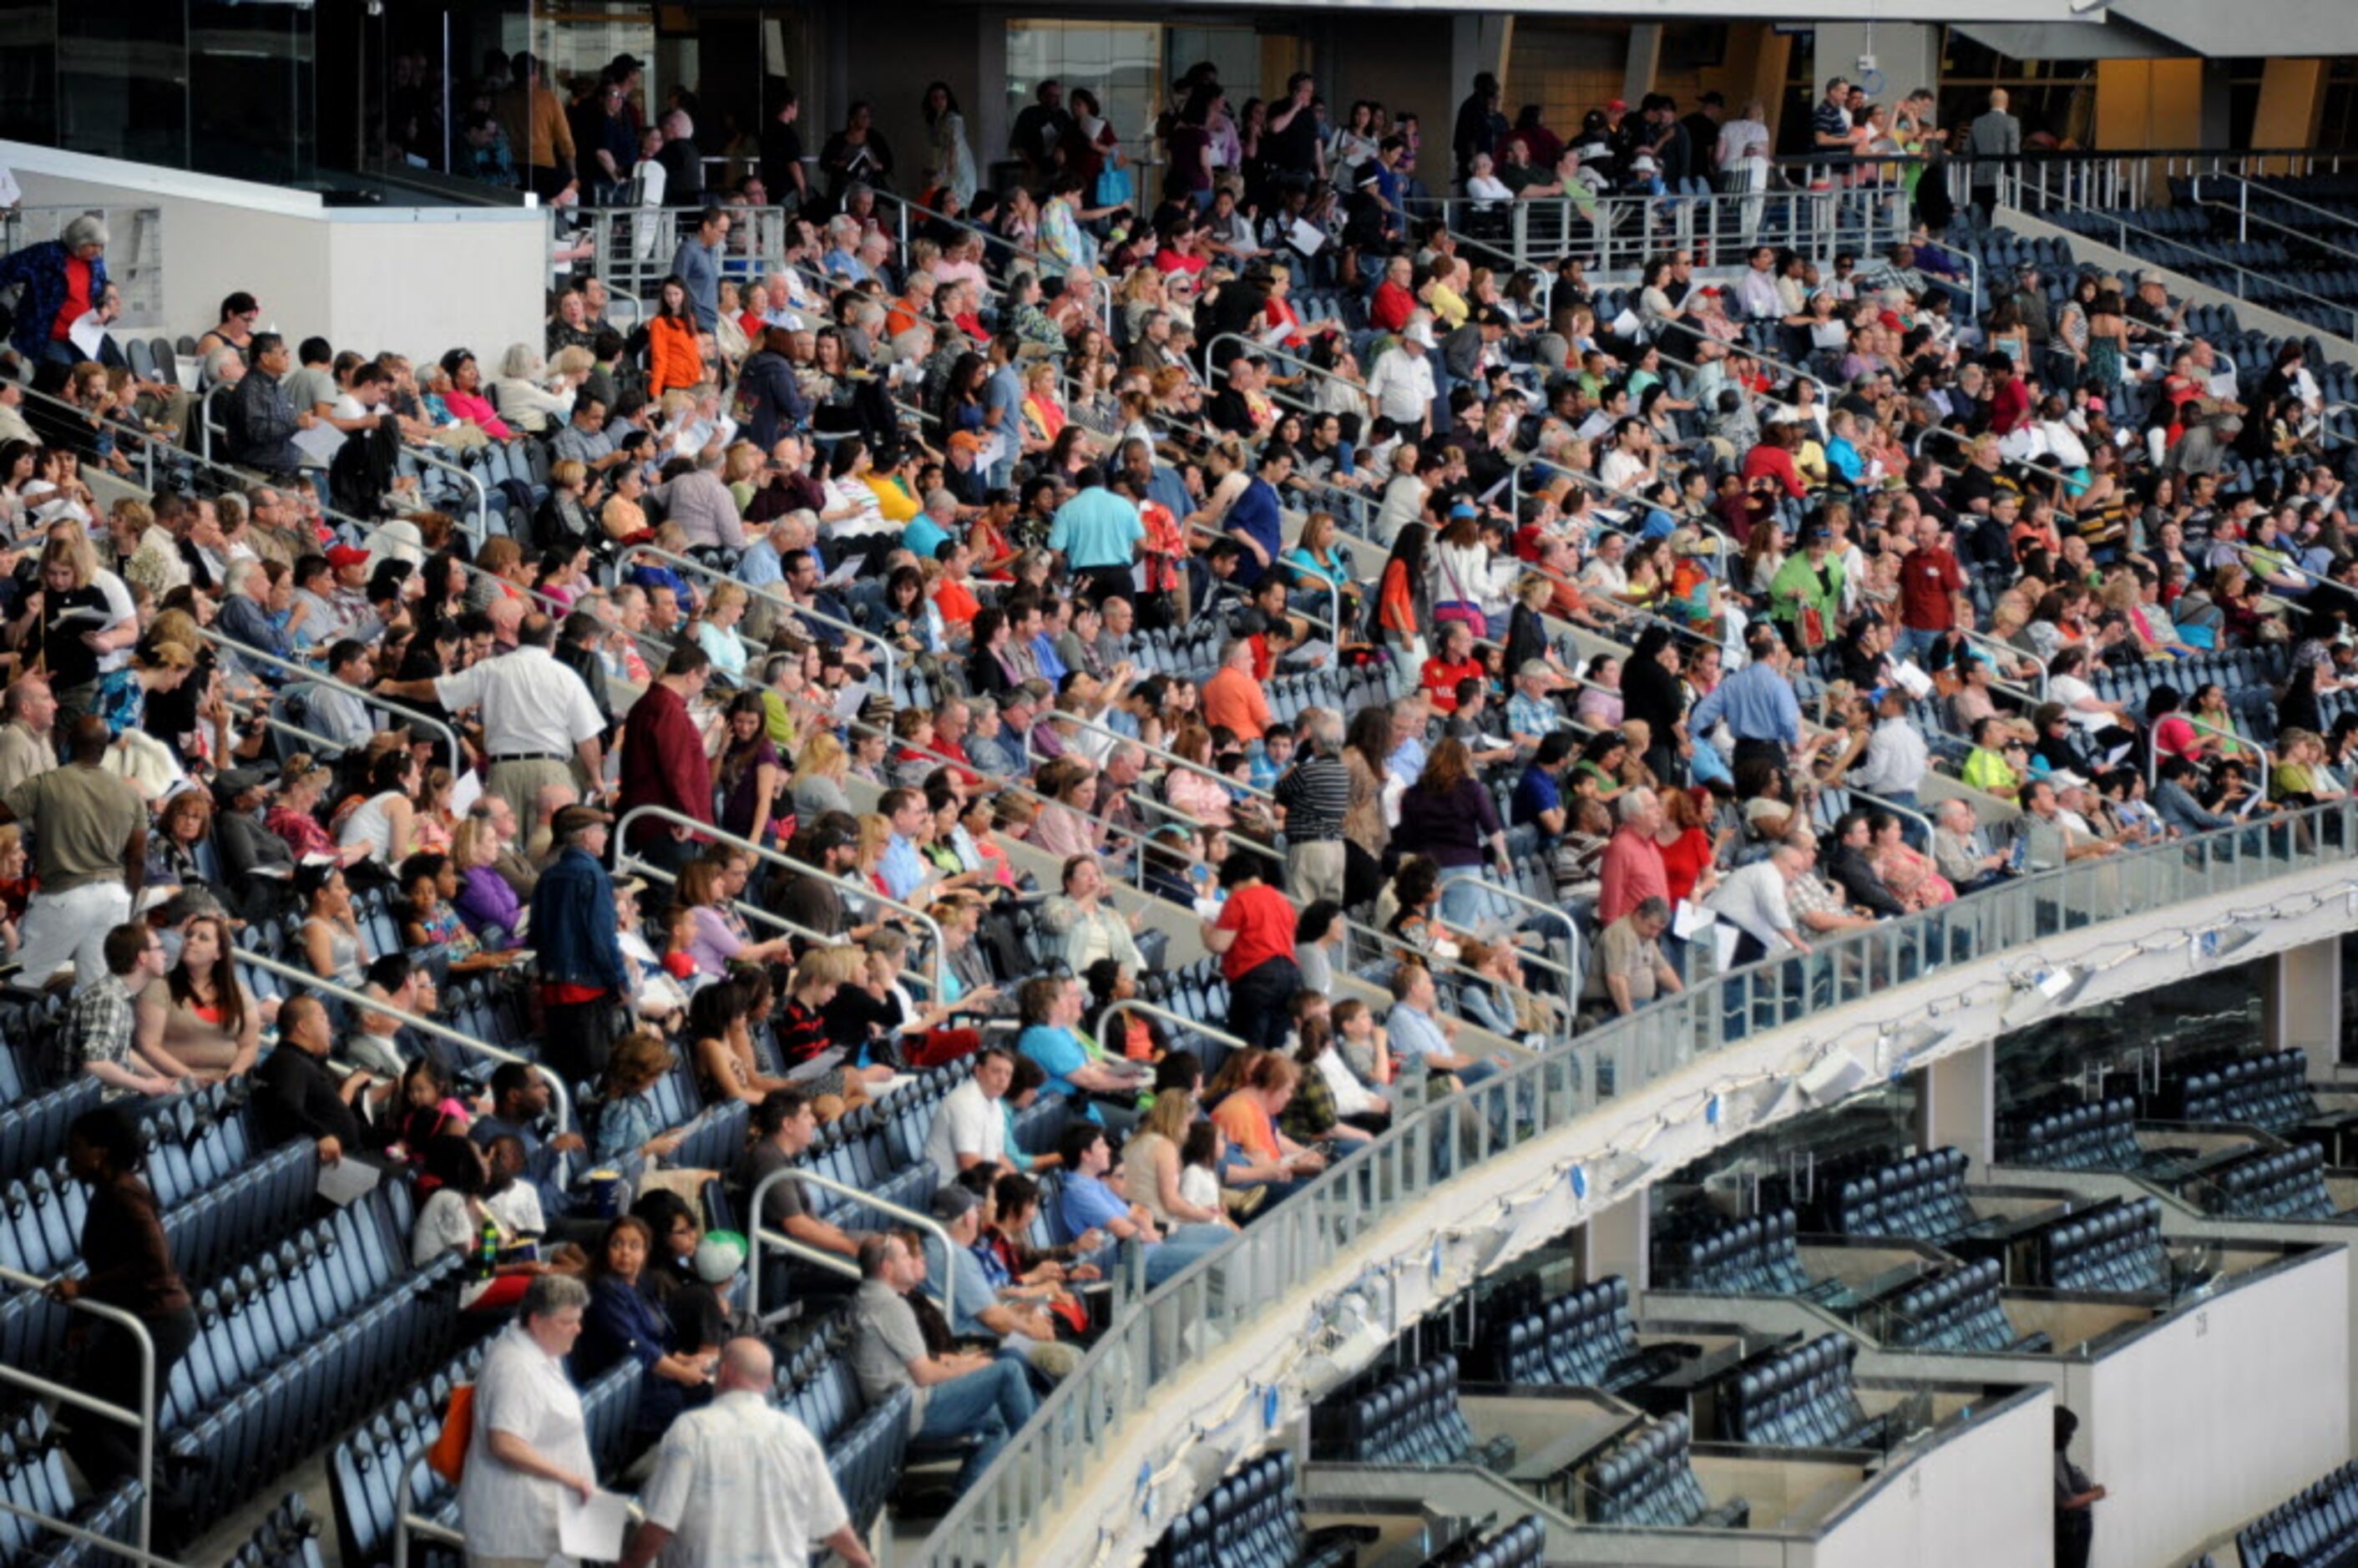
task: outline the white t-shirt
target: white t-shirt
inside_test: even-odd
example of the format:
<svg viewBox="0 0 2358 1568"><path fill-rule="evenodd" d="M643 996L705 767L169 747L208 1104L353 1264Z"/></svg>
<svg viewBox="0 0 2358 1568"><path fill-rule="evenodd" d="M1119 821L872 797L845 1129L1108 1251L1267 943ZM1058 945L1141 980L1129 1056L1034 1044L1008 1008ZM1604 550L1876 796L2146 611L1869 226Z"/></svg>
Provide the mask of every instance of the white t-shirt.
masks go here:
<svg viewBox="0 0 2358 1568"><path fill-rule="evenodd" d="M1195 1207L1217 1212L1223 1209L1217 1179L1210 1170L1199 1165L1186 1165L1182 1168L1179 1178L1179 1194L1183 1201Z"/></svg>
<svg viewBox="0 0 2358 1568"><path fill-rule="evenodd" d="M2082 700L2095 698L2097 695L2092 686L2076 676L2050 676L2048 687L2050 699L2064 706L2067 717L2075 727L2091 732L2115 725L2116 719L2107 712L2084 710L2077 706Z"/></svg>
<svg viewBox="0 0 2358 1568"><path fill-rule="evenodd" d="M1001 1105L984 1095L979 1084L970 1079L947 1095L936 1114L926 1140L926 1154L944 1182L954 1181L959 1173L958 1153L979 1155L983 1160L997 1162L1003 1160L1005 1119Z"/></svg>
<svg viewBox="0 0 2358 1568"><path fill-rule="evenodd" d="M1327 1084L1334 1098L1336 1116L1347 1117L1368 1113L1376 1109L1376 1098L1352 1073L1331 1044L1315 1060L1314 1065Z"/></svg>

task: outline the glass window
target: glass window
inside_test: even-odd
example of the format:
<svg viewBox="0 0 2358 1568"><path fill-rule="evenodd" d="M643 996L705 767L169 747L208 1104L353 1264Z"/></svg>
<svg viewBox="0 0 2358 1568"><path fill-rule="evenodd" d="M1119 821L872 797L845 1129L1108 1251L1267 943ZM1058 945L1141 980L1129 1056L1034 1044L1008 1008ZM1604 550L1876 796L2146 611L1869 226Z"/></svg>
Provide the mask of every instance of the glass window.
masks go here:
<svg viewBox="0 0 2358 1568"><path fill-rule="evenodd" d="M48 146L56 138L57 0L0 0L0 136Z"/></svg>
<svg viewBox="0 0 2358 1568"><path fill-rule="evenodd" d="M179 5L157 5L148 0L81 0L58 7L60 120L55 133L59 145L68 149L135 161L186 168L189 159L188 17Z"/></svg>
<svg viewBox="0 0 2358 1568"><path fill-rule="evenodd" d="M1068 108L1074 88L1087 88L1097 98L1132 164L1145 163L1155 122L1166 92L1163 29L1159 24L1028 19L1011 21L1007 27L1007 114L1010 125L1033 103L1040 82L1053 79L1064 86ZM976 149L987 161L1001 149Z"/></svg>

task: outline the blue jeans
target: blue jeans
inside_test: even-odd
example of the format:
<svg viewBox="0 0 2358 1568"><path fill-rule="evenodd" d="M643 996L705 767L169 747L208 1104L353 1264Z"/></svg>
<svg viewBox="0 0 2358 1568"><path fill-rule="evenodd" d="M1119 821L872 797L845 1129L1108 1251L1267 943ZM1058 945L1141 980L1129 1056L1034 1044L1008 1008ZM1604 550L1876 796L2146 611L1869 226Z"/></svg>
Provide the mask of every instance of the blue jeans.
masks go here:
<svg viewBox="0 0 2358 1568"><path fill-rule="evenodd" d="M1145 1271L1148 1288L1154 1288L1191 1265L1199 1258L1228 1241L1235 1233L1224 1226L1204 1223L1181 1225L1168 1233L1163 1241L1146 1247Z"/></svg>
<svg viewBox="0 0 2358 1568"><path fill-rule="evenodd" d="M1444 921L1454 927L1469 928L1478 920L1482 912L1482 880L1485 867L1475 865L1443 869L1442 872L1440 914Z"/></svg>
<svg viewBox="0 0 2358 1568"><path fill-rule="evenodd" d="M924 1420L914 1436L946 1442L975 1435L981 1440L963 1464L955 1485L962 1494L984 1471L1004 1445L1033 1414L1037 1405L1022 1363L1015 1358L997 1359L983 1369L933 1386L927 1398Z"/></svg>
<svg viewBox="0 0 2358 1568"><path fill-rule="evenodd" d="M1936 643L1942 635L1939 632L1906 627L1899 629L1898 643L1898 650L1904 657L1917 659Z"/></svg>

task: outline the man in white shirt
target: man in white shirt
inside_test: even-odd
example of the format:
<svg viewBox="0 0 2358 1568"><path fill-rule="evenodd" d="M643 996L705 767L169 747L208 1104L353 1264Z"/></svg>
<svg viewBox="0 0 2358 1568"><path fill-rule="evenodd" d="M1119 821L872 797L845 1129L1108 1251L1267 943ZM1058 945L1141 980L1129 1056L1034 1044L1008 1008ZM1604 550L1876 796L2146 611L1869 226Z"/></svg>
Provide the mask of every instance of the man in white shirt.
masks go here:
<svg viewBox="0 0 2358 1568"><path fill-rule="evenodd" d="M525 616L518 629L518 646L508 654L486 659L454 676L384 683L379 689L391 697L437 701L449 713L479 707L491 765L487 789L506 801L520 821L528 816L543 786L563 784L587 791L597 789L602 775L602 718L580 676L552 655L557 628L550 617L537 612Z"/></svg>
<svg viewBox="0 0 2358 1568"><path fill-rule="evenodd" d="M1784 313L1774 274L1775 250L1770 246L1758 245L1750 253L1747 270L1737 280L1734 290L1740 318L1749 321L1779 319Z"/></svg>
<svg viewBox="0 0 2358 1568"><path fill-rule="evenodd" d="M1877 705L1877 719L1864 757L1847 771L1844 782L1879 798L1911 809L1917 805L1917 792L1929 765L1928 743L1907 716L1908 697L1903 690L1894 687L1886 689Z"/></svg>
<svg viewBox="0 0 2358 1568"><path fill-rule="evenodd" d="M926 1141L926 1155L945 1183L952 1181L963 1171L980 1163L1004 1163L1005 1116L1001 1103L1013 1077L1012 1058L1003 1050L992 1046L979 1053L974 1076L946 1097L934 1118Z"/></svg>
<svg viewBox="0 0 2358 1568"><path fill-rule="evenodd" d="M1368 395L1380 415L1392 420L1400 429L1422 439L1431 436L1431 409L1436 392L1434 374L1425 349L1432 330L1428 319L1414 319L1396 341L1396 347L1380 355L1368 381Z"/></svg>
<svg viewBox="0 0 2358 1568"><path fill-rule="evenodd" d="M873 1568L871 1558L830 1476L823 1450L803 1424L767 1402L774 1372L773 1355L761 1340L749 1336L730 1340L721 1351L711 1404L678 1416L662 1438L653 1476L639 1500L645 1517L620 1562L620 1568L734 1568L739 1564L797 1564L810 1559L812 1543L822 1542L850 1568Z"/></svg>
<svg viewBox="0 0 2358 1568"><path fill-rule="evenodd" d="M1770 953L1791 950L1805 954L1812 950L1796 927L1786 889L1809 869L1809 857L1802 849L1782 844L1766 859L1739 868L1729 875L1704 900L1705 907L1742 934L1734 962L1741 964Z"/></svg>

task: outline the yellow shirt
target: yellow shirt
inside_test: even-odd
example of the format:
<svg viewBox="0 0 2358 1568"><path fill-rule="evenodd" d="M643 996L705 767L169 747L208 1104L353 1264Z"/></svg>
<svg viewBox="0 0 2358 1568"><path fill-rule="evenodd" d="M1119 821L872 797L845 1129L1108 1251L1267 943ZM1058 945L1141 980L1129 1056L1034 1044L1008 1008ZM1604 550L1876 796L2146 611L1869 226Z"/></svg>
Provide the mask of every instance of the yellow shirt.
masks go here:
<svg viewBox="0 0 2358 1568"><path fill-rule="evenodd" d="M905 524L920 514L923 506L904 483L895 478L870 473L860 477L877 496L881 514L885 520L896 524Z"/></svg>

